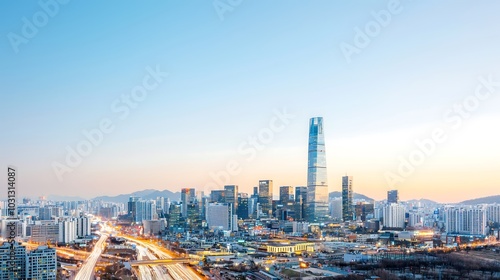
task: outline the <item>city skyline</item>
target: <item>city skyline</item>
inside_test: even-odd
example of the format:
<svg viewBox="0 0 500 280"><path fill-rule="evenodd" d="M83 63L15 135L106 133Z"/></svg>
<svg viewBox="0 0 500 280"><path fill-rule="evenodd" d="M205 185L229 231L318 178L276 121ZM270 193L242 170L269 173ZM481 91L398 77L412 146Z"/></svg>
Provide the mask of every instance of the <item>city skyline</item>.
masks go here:
<svg viewBox="0 0 500 280"><path fill-rule="evenodd" d="M102 195L116 195L144 189L168 189L174 192L190 187L207 191L227 185L238 185L240 192L250 193L260 180L273 180L275 197L280 186L307 186L307 119L317 116L324 117L326 146L333 147L327 155L329 191L341 191L341 177L347 173L356 179L355 191L380 200L392 189L399 188L401 200L428 198L440 202L458 202L473 197L497 195L500 175L496 172L500 134L495 128L500 120L499 55L500 31L493 27L498 18L492 5L446 1L438 3L401 1L394 12L385 0L363 4L322 2L306 6L295 3L271 3L255 1L243 3L221 18L210 2L205 5L160 2L155 5L99 3L99 10L92 2L63 4L44 26L30 29L26 22L33 24L33 15L45 9L38 3L5 2L0 27L4 39L0 40L0 91L4 97L0 106L0 129L6 133L0 140L2 166L15 165L19 170L18 196L64 195L90 198ZM12 43L13 33L21 37L26 30L34 32L18 44ZM380 32L365 34L366 27L379 21ZM346 46L357 48L354 53L346 56ZM74 156L79 147L85 156ZM90 23L86 13L95 15ZM6 180L5 174L0 173L0 180Z"/></svg>

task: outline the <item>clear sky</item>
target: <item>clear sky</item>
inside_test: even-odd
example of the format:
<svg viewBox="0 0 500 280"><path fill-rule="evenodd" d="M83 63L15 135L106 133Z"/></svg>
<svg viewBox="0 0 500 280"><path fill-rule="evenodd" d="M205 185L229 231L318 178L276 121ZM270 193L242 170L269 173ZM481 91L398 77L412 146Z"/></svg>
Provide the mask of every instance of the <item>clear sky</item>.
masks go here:
<svg viewBox="0 0 500 280"><path fill-rule="evenodd" d="M1 1L0 6L0 152L1 166L14 165L19 168L19 196L72 195L90 198L99 195L115 195L148 188L178 190L186 186L207 192L223 183L238 184L241 191L250 192L260 179L273 179L277 196L279 185L305 185L307 168L307 137L309 117L320 116L324 119L330 192L341 189L341 175L354 176L354 191L382 200L390 187L399 188L401 199L428 198L443 202L455 202L475 197L500 194L499 150L500 94L500 35L499 1L402 1L398 4L390 1L270 1L264 0L222 1L115 1ZM102 122L112 127L92 144L91 151L70 167L67 162L68 149L75 150L87 140L82 131L96 131ZM440 142L426 145L428 152L421 161L416 141L431 137L438 128ZM122 101L145 86L149 88L139 101ZM284 110L293 116L282 125L275 112ZM221 172L232 173L226 181L217 182L210 173L224 177ZM390 185L386 174L400 176L395 185ZM465 101L469 105L459 114L455 106ZM414 155L412 166L399 167ZM6 182L6 172L0 172L0 180ZM256 137L257 143L249 142L249 137ZM357 51L346 56L346 45L350 51ZM480 91L482 100L474 96Z"/></svg>

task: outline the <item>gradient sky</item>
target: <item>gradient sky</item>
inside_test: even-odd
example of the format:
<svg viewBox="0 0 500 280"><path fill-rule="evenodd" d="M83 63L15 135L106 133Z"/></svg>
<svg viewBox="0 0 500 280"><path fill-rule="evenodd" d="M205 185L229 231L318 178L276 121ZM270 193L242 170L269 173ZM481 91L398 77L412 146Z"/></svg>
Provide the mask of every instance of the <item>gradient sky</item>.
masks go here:
<svg viewBox="0 0 500 280"><path fill-rule="evenodd" d="M415 140L431 137L433 129L443 128L448 138L398 186L401 199L427 198L442 202L456 202L470 198L499 194L500 87L455 129L443 116L456 104L473 95L481 76L500 80L500 22L498 1L401 1L402 12L392 15L390 22L348 63L340 48L342 42L354 44L355 28L363 29L373 18L372 11L386 10L389 1L243 1L219 18L212 1L115 1L72 1L59 7L59 11L15 52L9 39L11 33L21 35L25 17L30 21L42 9L37 1L1 1L0 6L0 130L0 166L15 165L19 168L19 196L70 195L88 198L100 195L117 195L147 188L179 190L183 187L193 187L210 192L211 174L225 170L228 162L238 162L241 170L228 181L240 186L240 191L250 192L260 179L273 179L277 196L279 185L305 185L307 168L307 135L309 117L324 116L327 159L330 191L340 190L342 174L354 176L354 191L382 200L389 188L385 172L397 172L400 157L407 158L416 147ZM82 131L96 128L104 117L111 119L115 127L81 164L58 180L52 166L53 162L65 163L66 147L74 147L84 139ZM142 83L147 68L158 66L170 75L122 120L110 107L113 102ZM238 147L270 125L275 110L284 110L295 116L253 159L238 152ZM0 172L0 180L6 182L6 172Z"/></svg>

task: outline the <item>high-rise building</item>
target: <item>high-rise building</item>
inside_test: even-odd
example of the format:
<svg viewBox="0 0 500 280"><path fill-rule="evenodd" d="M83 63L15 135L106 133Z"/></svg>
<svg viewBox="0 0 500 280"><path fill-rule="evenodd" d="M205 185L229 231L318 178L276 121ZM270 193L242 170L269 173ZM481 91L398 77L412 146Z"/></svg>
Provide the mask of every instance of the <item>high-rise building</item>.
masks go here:
<svg viewBox="0 0 500 280"><path fill-rule="evenodd" d="M387 193L387 203L398 203L399 201L398 190L389 190Z"/></svg>
<svg viewBox="0 0 500 280"><path fill-rule="evenodd" d="M293 202L294 198L293 187L289 186L281 186L280 189L280 199L279 203L285 206L290 202Z"/></svg>
<svg viewBox="0 0 500 280"><path fill-rule="evenodd" d="M209 203L207 206L207 223L209 228L215 229L228 230L232 230L232 221L233 217L230 205L223 203Z"/></svg>
<svg viewBox="0 0 500 280"><path fill-rule="evenodd" d="M363 202L358 202L354 207L355 219L359 221L363 221L363 222L367 220L367 217L372 218L373 218L374 210L374 205L373 203Z"/></svg>
<svg viewBox="0 0 500 280"><path fill-rule="evenodd" d="M187 227L191 230L195 230L201 227L201 223L200 214L199 204L195 201L190 203L189 203L187 207L187 212L186 223Z"/></svg>
<svg viewBox="0 0 500 280"><path fill-rule="evenodd" d="M258 204L259 198L258 193L256 194L252 194L249 199L248 205L249 217L256 218L258 217L257 213L258 209Z"/></svg>
<svg viewBox="0 0 500 280"><path fill-rule="evenodd" d="M259 183L259 203L262 209L262 212L265 216L270 217L272 216L272 211L273 189L273 181L271 180L260 180Z"/></svg>
<svg viewBox="0 0 500 280"><path fill-rule="evenodd" d="M26 271L27 269L27 254L26 247L16 242L13 244L7 243L9 242L4 242L0 247L0 280L21 279L27 279Z"/></svg>
<svg viewBox="0 0 500 280"><path fill-rule="evenodd" d="M487 222L500 223L500 205L498 204L489 204L486 208L486 218Z"/></svg>
<svg viewBox="0 0 500 280"><path fill-rule="evenodd" d="M301 186L297 186L295 189L295 220L300 221L306 220L305 219L306 212L307 198L307 187Z"/></svg>
<svg viewBox="0 0 500 280"><path fill-rule="evenodd" d="M306 217L309 222L317 222L324 221L328 216L328 194L327 173L326 160L325 143L322 117L310 118L309 133L308 158L307 196L307 206Z"/></svg>
<svg viewBox="0 0 500 280"><path fill-rule="evenodd" d="M238 186L236 185L227 185L225 186L224 187L225 199L225 203L230 204L231 204L232 211L235 215L238 208Z"/></svg>
<svg viewBox="0 0 500 280"><path fill-rule="evenodd" d="M449 233L467 234L476 235L485 235L487 232L487 220L486 211L483 206L452 206L445 209L444 217L445 223L446 232Z"/></svg>
<svg viewBox="0 0 500 280"><path fill-rule="evenodd" d="M91 219L88 217L83 215L79 215L81 216L77 218L77 229L76 234L78 238L84 238L91 235Z"/></svg>
<svg viewBox="0 0 500 280"><path fill-rule="evenodd" d="M167 222L170 231L176 231L174 230L180 226L181 209L181 205L176 203L171 203L170 205L168 217L168 224Z"/></svg>
<svg viewBox="0 0 500 280"><path fill-rule="evenodd" d="M133 222L141 224L143 220L148 220L157 219L158 215L156 209L156 201L154 200L147 201L134 197L133 199L131 196L128 203L129 211L128 211L131 216Z"/></svg>
<svg viewBox="0 0 500 280"><path fill-rule="evenodd" d="M354 209L353 204L353 197L352 176L343 176L342 179L342 213L343 221L345 222L353 220Z"/></svg>
<svg viewBox="0 0 500 280"><path fill-rule="evenodd" d="M0 247L0 280L21 279L40 279L55 280L57 272L56 253L55 248L49 248L46 246L40 246L36 249L28 252L25 247L17 242L12 243L4 242Z"/></svg>
<svg viewBox="0 0 500 280"><path fill-rule="evenodd" d="M333 221L341 221L342 219L342 199L340 198L335 198L329 201L330 208L330 215Z"/></svg>
<svg viewBox="0 0 500 280"><path fill-rule="evenodd" d="M130 198L129 196L128 207L128 214L130 217L134 217L136 214L136 202L140 199L139 197L131 196Z"/></svg>
<svg viewBox="0 0 500 280"><path fill-rule="evenodd" d="M224 203L225 201L225 191L223 190L212 190L210 196L210 202L220 203Z"/></svg>
<svg viewBox="0 0 500 280"><path fill-rule="evenodd" d="M248 194L246 193L240 193L238 197L238 203L237 216L241 219L248 219L249 217L249 201Z"/></svg>
<svg viewBox="0 0 500 280"><path fill-rule="evenodd" d="M73 242L74 242L77 237L77 223L75 219L73 218L69 218L61 221L59 221L58 225L59 227L58 240L59 243L66 244Z"/></svg>
<svg viewBox="0 0 500 280"><path fill-rule="evenodd" d="M405 228L405 215L406 211L404 206L400 204L394 203L390 204L387 204L383 209L383 223L384 227L389 228L398 228L400 229Z"/></svg>
<svg viewBox="0 0 500 280"><path fill-rule="evenodd" d="M55 248L50 248L46 246L39 246L38 248L32 251L28 252L27 257L28 261L27 268L27 273L28 279L37 279L52 280L56 280L57 273L56 250ZM20 277L15 279L21 279Z"/></svg>
<svg viewBox="0 0 500 280"><path fill-rule="evenodd" d="M181 195L182 209L181 214L185 219L187 216L187 208L189 203L191 203L196 200L196 193L194 188L183 188L181 191Z"/></svg>

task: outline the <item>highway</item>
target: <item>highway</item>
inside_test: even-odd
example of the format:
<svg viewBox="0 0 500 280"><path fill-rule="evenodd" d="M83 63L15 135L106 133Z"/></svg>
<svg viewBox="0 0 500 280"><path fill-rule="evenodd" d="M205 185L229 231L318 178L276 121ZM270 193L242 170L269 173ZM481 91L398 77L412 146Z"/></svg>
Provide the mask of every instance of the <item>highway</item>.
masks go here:
<svg viewBox="0 0 500 280"><path fill-rule="evenodd" d="M173 279L177 280L188 279L203 279L195 272L191 269L183 265L179 264L173 264L169 265L162 266L158 265L152 266L151 265L153 274L151 273L151 269L147 272L139 266L140 279ZM135 238L128 236L124 235L120 237L122 237L130 241L134 242L141 246L137 246L138 250L138 260L139 258L139 254L144 255L151 260L158 259L156 258L165 259L174 258L169 254L162 248L156 245L154 242L146 241ZM155 277L152 275L168 275L163 272L165 268L171 278L164 277L160 278ZM145 248L150 249L144 251ZM159 270L155 270L156 267ZM152 278L146 278L148 277L154 277ZM144 249L139 249L141 247Z"/></svg>
<svg viewBox="0 0 500 280"><path fill-rule="evenodd" d="M103 232L100 238L96 243L92 252L82 265L82 266L75 278L77 280L90 280L93 275L95 266L103 251L104 245L108 237L108 234L104 233Z"/></svg>
<svg viewBox="0 0 500 280"><path fill-rule="evenodd" d="M168 274L164 266L156 266L141 265L139 268L139 280L165 279L169 280L172 279ZM137 260L155 260L156 258L148 249L142 246L138 245L137 248Z"/></svg>

